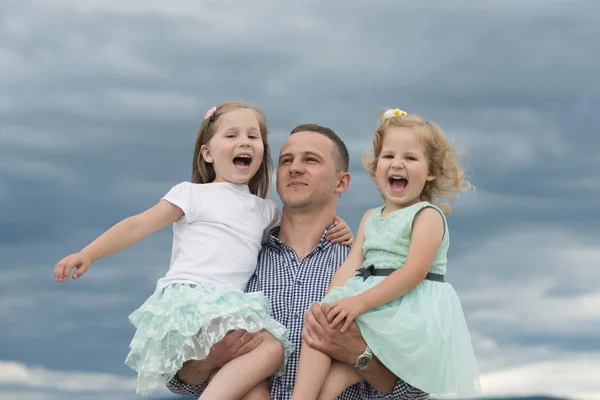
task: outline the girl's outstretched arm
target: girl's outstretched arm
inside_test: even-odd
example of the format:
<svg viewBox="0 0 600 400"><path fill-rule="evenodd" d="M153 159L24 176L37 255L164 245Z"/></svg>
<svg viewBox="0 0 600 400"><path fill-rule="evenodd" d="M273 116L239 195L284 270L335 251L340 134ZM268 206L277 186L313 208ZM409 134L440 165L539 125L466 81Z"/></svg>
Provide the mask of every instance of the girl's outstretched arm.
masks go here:
<svg viewBox="0 0 600 400"><path fill-rule="evenodd" d="M139 214L125 219L116 224L79 252L68 256L64 258L56 264L54 274L57 281L62 282L68 280L72 270L76 269L72 279L80 278L87 270L92 262L124 249L140 241L155 232L180 219L183 215L181 208L165 200L161 200L158 204Z"/></svg>
<svg viewBox="0 0 600 400"><path fill-rule="evenodd" d="M445 229L444 222L438 211L433 208L429 207L421 210L414 218L410 244L405 265L390 275L380 283L358 296L365 304L367 310L383 305L404 295L424 280L434 260L441 243Z"/></svg>

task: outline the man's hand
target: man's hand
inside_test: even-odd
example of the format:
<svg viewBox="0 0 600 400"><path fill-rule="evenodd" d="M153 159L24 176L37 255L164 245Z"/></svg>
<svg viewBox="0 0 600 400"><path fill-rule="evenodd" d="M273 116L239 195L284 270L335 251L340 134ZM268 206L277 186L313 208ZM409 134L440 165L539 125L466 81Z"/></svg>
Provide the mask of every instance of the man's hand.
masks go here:
<svg viewBox="0 0 600 400"><path fill-rule="evenodd" d="M303 339L309 346L318 350L328 355L332 358L350 365L354 365L358 356L362 354L366 348L366 344L361 335L360 330L354 321L345 332L340 332L340 326L331 327L322 307L318 303L314 303L310 309L306 312L305 319L305 324L302 335Z"/></svg>
<svg viewBox="0 0 600 400"><path fill-rule="evenodd" d="M354 366L357 359L365 350L367 345L363 339L357 324L354 321L345 332L341 332L339 325L332 328L329 323L323 309L318 303L314 303L312 307L307 311L305 319L305 327L302 335L306 344L328 355L335 360ZM363 370L356 371L379 393L392 393L398 378L375 357L374 357L369 367Z"/></svg>
<svg viewBox="0 0 600 400"><path fill-rule="evenodd" d="M177 372L177 377L180 381L189 385L199 385L205 382L212 371L223 366L233 359L249 352L255 348L263 341L263 337L258 333L250 333L244 330L229 331L222 340L213 346L207 358L203 360L193 360L185 362L181 370Z"/></svg>
<svg viewBox="0 0 600 400"><path fill-rule="evenodd" d="M234 359L249 352L255 348L263 341L263 337L258 332L254 333L250 333L244 330L229 331L223 339L212 347L207 359L213 364L214 368L220 368L233 359Z"/></svg>

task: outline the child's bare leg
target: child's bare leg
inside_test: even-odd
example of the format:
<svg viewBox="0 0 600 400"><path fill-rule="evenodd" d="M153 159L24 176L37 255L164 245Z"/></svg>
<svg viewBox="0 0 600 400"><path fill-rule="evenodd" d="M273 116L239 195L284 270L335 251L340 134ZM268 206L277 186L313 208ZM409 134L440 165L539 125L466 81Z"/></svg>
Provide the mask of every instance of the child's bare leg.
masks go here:
<svg viewBox="0 0 600 400"><path fill-rule="evenodd" d="M303 341L302 344L298 370L292 396L292 400L307 400L316 399L322 387L331 365L331 358L327 355L317 350L312 348Z"/></svg>
<svg viewBox="0 0 600 400"><path fill-rule="evenodd" d="M271 400L269 389L268 380L264 380L249 391L241 400Z"/></svg>
<svg viewBox="0 0 600 400"><path fill-rule="evenodd" d="M356 383L361 381L362 377L358 373L352 366L334 360L330 369L320 393L319 392L318 400L334 400L347 388Z"/></svg>
<svg viewBox="0 0 600 400"><path fill-rule="evenodd" d="M263 380L274 374L279 368L283 361L283 345L266 332L263 332L264 340L258 347L251 351L230 361L217 372L199 399L238 400Z"/></svg>

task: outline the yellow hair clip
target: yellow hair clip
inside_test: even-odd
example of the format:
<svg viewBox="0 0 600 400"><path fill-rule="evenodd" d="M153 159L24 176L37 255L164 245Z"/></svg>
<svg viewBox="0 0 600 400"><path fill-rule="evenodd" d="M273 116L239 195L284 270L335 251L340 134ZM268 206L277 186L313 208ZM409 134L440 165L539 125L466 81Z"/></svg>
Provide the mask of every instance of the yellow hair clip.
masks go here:
<svg viewBox="0 0 600 400"><path fill-rule="evenodd" d="M397 108L393 109L388 109L388 110L384 112L383 117L384 120L387 119L394 117L402 117L407 115L407 112Z"/></svg>

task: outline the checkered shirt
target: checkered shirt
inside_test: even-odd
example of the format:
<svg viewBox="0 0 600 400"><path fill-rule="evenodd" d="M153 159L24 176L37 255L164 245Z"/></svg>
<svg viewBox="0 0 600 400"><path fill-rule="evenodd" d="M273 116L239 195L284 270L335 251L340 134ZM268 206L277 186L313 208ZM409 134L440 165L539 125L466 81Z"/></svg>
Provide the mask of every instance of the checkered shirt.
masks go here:
<svg viewBox="0 0 600 400"><path fill-rule="evenodd" d="M270 390L272 400L287 400L291 398L299 361L304 312L314 303L322 299L335 272L347 257L350 248L339 244L334 244L325 240L326 230L317 245L303 260L299 260L294 250L287 246L277 239L280 228L276 227L270 233L258 257L257 268L247 287L248 292L262 291L270 300L274 318L290 330L290 341L295 344L295 351L289 358L285 373L271 381ZM376 392L367 382L356 383L341 394L337 400L381 399L398 400L423 400L429 398L427 394L399 379L390 395ZM199 397L208 383L196 386L184 384L175 377L167 384L167 388L176 394Z"/></svg>

